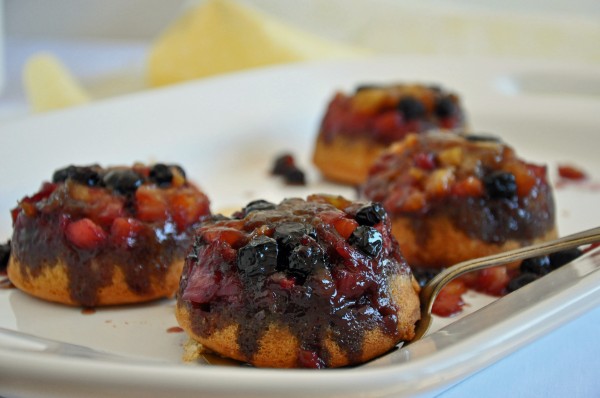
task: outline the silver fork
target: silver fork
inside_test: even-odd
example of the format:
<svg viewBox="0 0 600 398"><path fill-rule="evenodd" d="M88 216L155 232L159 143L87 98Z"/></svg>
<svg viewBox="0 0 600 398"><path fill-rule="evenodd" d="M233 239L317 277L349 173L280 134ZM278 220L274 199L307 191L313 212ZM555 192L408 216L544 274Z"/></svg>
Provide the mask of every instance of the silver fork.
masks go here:
<svg viewBox="0 0 600 398"><path fill-rule="evenodd" d="M427 283L420 292L421 314L421 318L417 325L414 338L411 342L417 341L425 336L431 325L433 319L431 312L433 304L441 290L451 281L460 276L470 272L501 265L529 258L546 255L564 250L575 248L583 245L600 242L600 227L596 227L588 230L570 235L554 240L489 256L463 262L450 267L444 270L438 274Z"/></svg>

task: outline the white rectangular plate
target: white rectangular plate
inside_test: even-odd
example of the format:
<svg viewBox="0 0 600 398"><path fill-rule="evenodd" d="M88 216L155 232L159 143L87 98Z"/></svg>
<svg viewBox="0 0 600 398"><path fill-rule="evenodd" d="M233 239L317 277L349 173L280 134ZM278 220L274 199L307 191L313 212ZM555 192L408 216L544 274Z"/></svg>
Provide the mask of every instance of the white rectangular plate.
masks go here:
<svg viewBox="0 0 600 398"><path fill-rule="evenodd" d="M78 108L36 116L2 126L0 133L0 240L10 238L10 210L22 196L33 193L58 168L70 164L130 164L136 161L161 161L179 163L210 196L213 210L239 208L252 199L275 200L318 192L341 194L353 199L355 190L322 181L310 162L313 143L325 105L336 89L351 90L359 83L417 82L438 83L461 94L473 131L499 135L529 161L548 164L550 175L555 178L558 163L573 163L592 174L600 168L597 133L600 120L600 72L586 67L486 60L388 57L349 61L338 61L261 69L123 97ZM484 308L493 298L469 293L466 316L437 321L437 328L452 324L425 339L360 368L322 371L253 369L218 366L193 366L181 364L184 334L170 332L177 324L173 315L173 301L166 300L149 304L97 310L91 314L34 299L16 290L0 290L0 327L124 356L128 360L92 359L50 349L45 345L7 336L0 337L0 385L13 395L52 394L59 396L105 396L123 391L148 396L283 396L398 396L432 392L447 387L600 303L600 276L596 256L564 268ZM556 191L558 225L562 235L600 225L600 214L596 208L600 194L599 185L592 180L581 184L560 184ZM268 174L274 157L284 151L293 151L300 166L307 171L307 187L290 187ZM58 386L48 392L48 382Z"/></svg>

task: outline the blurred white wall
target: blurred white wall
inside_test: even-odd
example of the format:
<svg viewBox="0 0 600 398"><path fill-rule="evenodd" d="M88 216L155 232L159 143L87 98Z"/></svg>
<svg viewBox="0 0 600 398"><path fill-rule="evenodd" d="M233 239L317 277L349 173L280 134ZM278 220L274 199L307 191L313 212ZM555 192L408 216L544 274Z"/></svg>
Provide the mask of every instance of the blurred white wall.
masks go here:
<svg viewBox="0 0 600 398"><path fill-rule="evenodd" d="M417 1L409 0L237 0L255 6L295 24L333 37L346 38L365 26L370 26L373 19L380 20L383 16L393 17L402 12L422 16L455 15L459 14L496 16L501 19L508 16L519 17L533 16L550 20L575 21L587 20L600 22L600 1L594 0L424 0ZM5 16L7 33L12 36L28 37L39 36L70 37L74 36L137 39L151 38L172 20L184 5L201 1L197 0L6 0Z"/></svg>
<svg viewBox="0 0 600 398"><path fill-rule="evenodd" d="M519 57L563 58L587 61L600 61L600 0L480 0L476 2L468 0L422 0L418 2L406 0L237 0L255 6L290 23L323 36L384 52L404 53L488 55ZM194 4L202 0L6 0L5 16L6 32L9 37L86 38L113 40L151 40L176 17L184 5Z"/></svg>
<svg viewBox="0 0 600 398"><path fill-rule="evenodd" d="M600 62L600 0L287 0L236 0L256 7L286 22L321 36L384 53L486 56L596 63ZM99 98L144 88L143 73L148 47L154 38L177 17L185 6L198 4L201 0L4 0L4 20L6 36L6 67L7 83L2 100L13 98L22 102L23 92L19 81L24 62L30 55L39 51L49 51L60 57L80 80Z"/></svg>
<svg viewBox="0 0 600 398"><path fill-rule="evenodd" d="M5 14L7 36L14 37L98 38L115 39L147 39L153 37L170 21L176 16L184 0L27 0L6 0L6 10Z"/></svg>

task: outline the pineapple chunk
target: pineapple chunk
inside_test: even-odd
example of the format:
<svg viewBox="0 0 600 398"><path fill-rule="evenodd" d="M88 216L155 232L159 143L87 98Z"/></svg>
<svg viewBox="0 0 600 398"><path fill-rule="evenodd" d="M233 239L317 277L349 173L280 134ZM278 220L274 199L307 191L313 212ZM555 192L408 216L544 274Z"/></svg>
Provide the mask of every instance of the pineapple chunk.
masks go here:
<svg viewBox="0 0 600 398"><path fill-rule="evenodd" d="M42 112L60 108L83 104L90 100L88 95L62 63L55 56L48 54L39 54L31 57L27 62L24 68L23 75L23 81L28 99L32 109L36 112Z"/></svg>
<svg viewBox="0 0 600 398"><path fill-rule="evenodd" d="M461 165L463 161L464 155L463 150L460 146L456 146L445 150L439 153L438 159L442 165L447 166L453 166L457 167Z"/></svg>
<svg viewBox="0 0 600 398"><path fill-rule="evenodd" d="M441 197L446 195L450 190L451 185L455 182L455 176L453 172L450 168L445 168L436 170L430 175L426 183L425 189L428 196L433 197Z"/></svg>
<svg viewBox="0 0 600 398"><path fill-rule="evenodd" d="M242 6L230 0L209 0L186 12L156 40L151 49L148 61L148 78L150 85L159 86L231 71L273 64L323 58L330 58L361 55L367 52L324 40L307 33L287 26L275 19L256 10Z"/></svg>

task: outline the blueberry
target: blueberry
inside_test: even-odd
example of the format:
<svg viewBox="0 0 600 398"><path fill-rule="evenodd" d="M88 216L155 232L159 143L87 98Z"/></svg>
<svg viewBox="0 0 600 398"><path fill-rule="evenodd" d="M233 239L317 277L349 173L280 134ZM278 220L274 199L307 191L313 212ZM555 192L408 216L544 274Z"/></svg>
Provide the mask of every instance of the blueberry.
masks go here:
<svg viewBox="0 0 600 398"><path fill-rule="evenodd" d="M101 185L102 179L100 175L94 168L90 167L79 167L76 172L72 177L72 179L83 184L90 186L96 186Z"/></svg>
<svg viewBox="0 0 600 398"><path fill-rule="evenodd" d="M359 209L355 217L356 220L360 225L371 226L375 225L385 219L386 215L386 211L380 203L375 202L364 206Z"/></svg>
<svg viewBox="0 0 600 398"><path fill-rule="evenodd" d="M272 174L277 175L284 175L289 170L295 168L295 162L293 157L290 153L286 153L277 157L274 162L272 170Z"/></svg>
<svg viewBox="0 0 600 398"><path fill-rule="evenodd" d="M285 172L283 176L284 176L285 180L286 183L292 185L305 185L305 175L303 171L295 167L292 169L290 169Z"/></svg>
<svg viewBox="0 0 600 398"><path fill-rule="evenodd" d="M151 169L149 174L150 180L157 184L160 187L166 187L170 185L173 178L173 174L169 166L159 163L154 165Z"/></svg>
<svg viewBox="0 0 600 398"><path fill-rule="evenodd" d="M552 270L559 268L567 264L582 255L584 253L578 248L573 248L575 249L570 249L550 254L549 256L550 266Z"/></svg>
<svg viewBox="0 0 600 398"><path fill-rule="evenodd" d="M369 226L358 226L349 238L349 243L357 247L361 251L370 256L375 257L382 251L383 239L381 233L374 228Z"/></svg>
<svg viewBox="0 0 600 398"><path fill-rule="evenodd" d="M502 143L501 139L495 136L487 134L467 134L463 136L466 140L473 142L489 142Z"/></svg>
<svg viewBox="0 0 600 398"><path fill-rule="evenodd" d="M227 221L233 219L230 217L228 217L220 213L218 214L213 214L210 219L210 220L214 222L223 221Z"/></svg>
<svg viewBox="0 0 600 398"><path fill-rule="evenodd" d="M523 273L517 276L510 281L507 287L507 292L512 292L538 279L539 276L535 274L526 272L528 273Z"/></svg>
<svg viewBox="0 0 600 398"><path fill-rule="evenodd" d="M285 222L276 226L273 236L280 243L285 245L289 242L296 241L305 236L309 236L316 240L317 235L316 231L312 225L299 222Z"/></svg>
<svg viewBox="0 0 600 398"><path fill-rule="evenodd" d="M361 91L368 90L379 89L383 88L383 86L375 84L361 84L356 87L355 92L357 93Z"/></svg>
<svg viewBox="0 0 600 398"><path fill-rule="evenodd" d="M457 107L452 98L448 96L445 96L438 99L435 104L434 111L437 116L441 118L445 118L453 116L457 111Z"/></svg>
<svg viewBox="0 0 600 398"><path fill-rule="evenodd" d="M305 278L314 270L320 267L325 267L326 261L324 251L317 242L311 239L307 239L306 244L297 246L293 249L289 256L288 272L293 275L301 278Z"/></svg>
<svg viewBox="0 0 600 398"><path fill-rule="evenodd" d="M285 153L276 158L271 173L274 175L279 175L284 177L286 183L292 185L305 185L305 175L303 171L298 168L295 164L294 156L288 153Z"/></svg>
<svg viewBox="0 0 600 398"><path fill-rule="evenodd" d="M97 170L98 166L77 166L71 165L67 167L56 171L55 170L52 181L56 183L65 181L68 179L90 186L96 186L102 184L102 179Z"/></svg>
<svg viewBox="0 0 600 398"><path fill-rule="evenodd" d="M539 257L530 258L525 260L521 263L520 268L521 273L530 273L541 276L546 274L551 271L549 256L541 256Z"/></svg>
<svg viewBox="0 0 600 398"><path fill-rule="evenodd" d="M144 182L144 177L135 171L128 169L118 169L110 171L103 176L103 181L106 186L123 195L133 194Z"/></svg>
<svg viewBox="0 0 600 398"><path fill-rule="evenodd" d="M406 96L400 100L397 106L398 111L402 114L407 121L423 118L426 112L425 108L421 101L411 96Z"/></svg>
<svg viewBox="0 0 600 398"><path fill-rule="evenodd" d="M253 211L258 211L271 210L275 209L276 205L271 202L269 202L265 200L257 200L250 202L246 205L245 210L245 214L248 214Z"/></svg>
<svg viewBox="0 0 600 398"><path fill-rule="evenodd" d="M433 269L429 268L413 268L412 272L415 278L421 287L425 286L428 282L440 272L440 270Z"/></svg>
<svg viewBox="0 0 600 398"><path fill-rule="evenodd" d="M266 276L276 271L278 250L277 243L274 239L261 235L251 240L247 245L238 250L237 265L241 273L248 277L255 277Z"/></svg>
<svg viewBox="0 0 600 398"><path fill-rule="evenodd" d="M11 249L11 245L10 240L4 244L0 244L0 271L5 271L8 265Z"/></svg>
<svg viewBox="0 0 600 398"><path fill-rule="evenodd" d="M58 183L66 181L69 178L75 173L76 167L77 166L71 165L70 166L60 169L56 170L53 174L52 181L54 183Z"/></svg>
<svg viewBox="0 0 600 398"><path fill-rule="evenodd" d="M484 176L483 183L488 196L493 199L512 199L516 197L517 191L517 187L515 177L512 173L500 171L496 171Z"/></svg>
<svg viewBox="0 0 600 398"><path fill-rule="evenodd" d="M303 238L308 237L315 239L317 238L316 230L311 225L298 222L284 222L284 223L277 225L274 232L273 237L277 241L279 250L278 265L278 270L284 270L288 268L289 264L289 256L296 246L300 245Z"/></svg>

